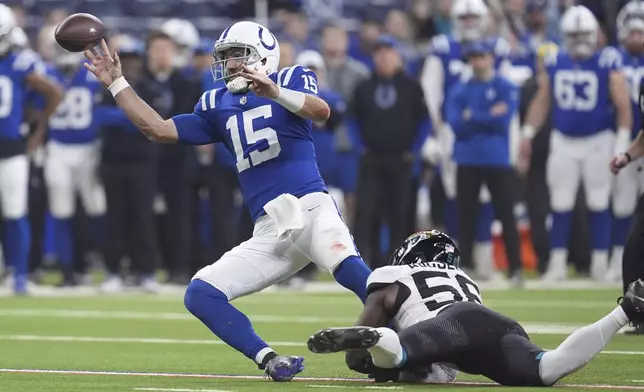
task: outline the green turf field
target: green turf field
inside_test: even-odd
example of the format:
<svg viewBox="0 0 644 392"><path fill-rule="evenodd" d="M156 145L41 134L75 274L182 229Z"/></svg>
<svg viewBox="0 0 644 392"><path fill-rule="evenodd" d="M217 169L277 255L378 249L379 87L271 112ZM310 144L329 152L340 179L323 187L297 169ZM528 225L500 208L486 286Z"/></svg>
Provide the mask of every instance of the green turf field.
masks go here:
<svg viewBox="0 0 644 392"><path fill-rule="evenodd" d="M359 381L342 381L337 379L361 377L343 367L343 355L316 355L308 352L304 343L312 333L323 327L351 325L360 310L358 301L348 294L311 294L284 292L257 295L235 301L236 305L249 315L259 333L281 353L306 356L306 369L301 375L302 380L289 383L274 383L262 378L262 374L251 361L214 339L204 326L184 310L181 295L47 298L0 298L0 391L22 392L43 391L87 392L154 391L186 392L207 391L303 391L408 390L443 389L451 391L490 391L498 388L478 385L438 386L419 386L367 383ZM546 348L554 348L571 331L602 316L615 306L617 290L525 291L484 291L484 301L491 307L519 320L537 343ZM618 336L586 369L564 381L569 390L591 390L602 384L607 389L644 389L644 336ZM458 381L486 381L481 377L461 376ZM240 375L245 377L227 378L221 375ZM47 373L42 370L60 370Z"/></svg>

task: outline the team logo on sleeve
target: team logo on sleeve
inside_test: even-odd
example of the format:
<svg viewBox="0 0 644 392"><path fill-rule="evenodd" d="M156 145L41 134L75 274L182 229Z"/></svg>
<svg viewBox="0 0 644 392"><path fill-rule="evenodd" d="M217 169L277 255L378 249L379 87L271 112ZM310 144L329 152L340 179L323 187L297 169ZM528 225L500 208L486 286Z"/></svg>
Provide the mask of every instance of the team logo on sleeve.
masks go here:
<svg viewBox="0 0 644 392"><path fill-rule="evenodd" d="M247 102L247 98L246 96L242 96L240 99L240 101L239 101L241 105L245 105Z"/></svg>

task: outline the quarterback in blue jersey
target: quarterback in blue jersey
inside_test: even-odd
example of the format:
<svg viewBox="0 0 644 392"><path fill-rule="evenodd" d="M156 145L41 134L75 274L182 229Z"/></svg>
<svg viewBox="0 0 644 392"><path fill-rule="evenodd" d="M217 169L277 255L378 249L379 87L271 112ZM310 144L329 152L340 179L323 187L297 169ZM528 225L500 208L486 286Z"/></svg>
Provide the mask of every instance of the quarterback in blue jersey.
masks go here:
<svg viewBox="0 0 644 392"><path fill-rule="evenodd" d="M430 53L425 62L421 76L421 81L429 111L436 133L436 140L430 138L423 147L423 155L429 160L431 146L440 146L441 153L440 165L441 177L447 198L445 217L446 231L455 238L458 230L456 223L458 219L456 208L456 165L452 157L454 133L445 119L446 111L445 105L446 97L455 85L470 78L472 74L471 67L463 60L462 49L465 44L484 38L488 27L488 8L482 0L457 0L452 9L452 20L455 27L454 38L442 35L433 38L430 47ZM477 272L483 280L493 278L495 274L492 251L491 225L493 220L493 209L490 202L489 190L483 185L480 195L481 207L475 248L473 253ZM510 44L502 38L495 38L494 49L496 70L505 76L512 67L509 59L510 53Z"/></svg>
<svg viewBox="0 0 644 392"><path fill-rule="evenodd" d="M12 32L16 25L13 13L7 6L0 4L0 201L5 227L5 238L8 264L14 266L14 291L18 294L26 293L28 258L30 246L30 230L27 217L29 165L27 151L32 152L41 144L46 132L48 118L54 111L60 100L60 91L56 85L40 73L40 57L30 50L13 51ZM26 142L21 125L24 119L23 105L27 89L35 89L46 97L46 106L42 112L34 134Z"/></svg>
<svg viewBox="0 0 644 392"><path fill-rule="evenodd" d="M276 72L279 62L279 43L268 29L254 22L242 21L226 28L215 45L213 67L215 75L223 77L227 86L205 92L195 106L194 113L179 115L165 121L131 89L122 75L117 53L110 55L106 45L102 43L102 54L96 49L84 53L92 63L86 65L112 93L117 103L140 131L153 141L199 145L221 142L233 153L243 196L255 222L253 237L226 253L221 259L197 272L186 291L185 304L188 310L205 324L219 338L255 362L275 381L287 381L303 370L303 358L279 356L255 333L248 318L229 303L233 299L262 290L290 276L312 261L331 272L338 282L364 300L369 269L359 255L349 231L328 193L317 166L311 132L311 121L322 122L329 118L329 106L317 96L317 80L315 74L300 66L288 67Z"/></svg>
<svg viewBox="0 0 644 392"><path fill-rule="evenodd" d="M63 285L73 285L73 250L72 219L75 212L77 192L88 216L92 219L95 227L95 236L99 237L101 223L106 207L105 194L97 173L100 156L99 133L99 117L95 115L95 99L102 91L102 86L93 74L82 66L84 58L82 53L68 53L56 44L52 37L54 65L48 69L48 74L64 88L63 99L49 122L49 139L44 169L45 180L48 188L49 208L54 220L55 249L63 274Z"/></svg>
<svg viewBox="0 0 644 392"><path fill-rule="evenodd" d="M644 2L634 1L627 4L619 13L617 19L618 34L622 45L623 64L622 71L629 82L632 111L633 116L632 135L633 140L642 128L642 121L639 108L639 97L644 75ZM612 249L608 278L612 281L621 281L622 271L622 261L627 234L631 226L631 218L636 209L638 197L644 190L644 176L639 168L642 164L643 160L638 160L635 165L630 165L621 170L615 180L614 191L612 197L613 226Z"/></svg>
<svg viewBox="0 0 644 392"><path fill-rule="evenodd" d="M579 185L584 185L587 206L590 211L593 250L591 262L591 276L597 280L605 280L607 272L612 220L609 207L613 178L606 164L617 152L625 151L630 139L632 119L627 83L621 71L622 57L617 49L610 47L597 49L599 25L591 11L582 6L574 6L565 12L561 20L561 28L564 50L544 58L545 72L540 76L539 89L530 105L524 127L523 154L529 156L530 140L541 125L551 104L553 126L546 174L550 192L550 199L553 219L551 233L551 258L544 279L556 281L566 279L567 244L570 233L572 214Z"/></svg>

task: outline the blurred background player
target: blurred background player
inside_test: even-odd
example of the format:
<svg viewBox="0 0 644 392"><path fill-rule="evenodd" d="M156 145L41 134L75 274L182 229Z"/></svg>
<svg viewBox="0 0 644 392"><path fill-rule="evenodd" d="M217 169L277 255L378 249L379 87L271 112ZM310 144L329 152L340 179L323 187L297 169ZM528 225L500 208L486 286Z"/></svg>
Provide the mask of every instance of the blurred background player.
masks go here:
<svg viewBox="0 0 644 392"><path fill-rule="evenodd" d="M61 93L59 87L39 72L42 70L39 65L40 57L30 51L20 50L14 53L12 42L12 31L16 27L13 12L6 6L0 3L0 98L0 162L0 200L4 223L4 239L7 264L14 268L14 291L19 294L26 293L28 261L30 245L30 230L27 216L28 194L29 164L27 153L33 153L43 141L46 135L48 120L60 101ZM23 105L27 89L37 90L45 97L46 105L38 121L36 132L26 141L22 132L23 114Z"/></svg>
<svg viewBox="0 0 644 392"><path fill-rule="evenodd" d="M49 121L49 140L47 145L44 172L48 190L49 207L54 223L52 229L55 241L55 252L63 274L62 285L69 286L75 285L73 265L74 235L72 229L72 219L76 211L77 194L79 194L85 211L93 221L94 237L98 243L104 238L103 219L106 209L105 194L97 172L100 159L99 129L100 125L100 118L95 111L95 101L102 92L100 84L93 74L83 67L84 57L81 53L73 53L65 51L51 37L53 64L48 70L48 75L64 89L63 99Z"/></svg>
<svg viewBox="0 0 644 392"><path fill-rule="evenodd" d="M463 55L473 72L472 78L464 82L457 83L448 94L446 120L455 136L453 158L457 166L457 203L459 212L459 243L461 250L461 258L471 265L472 247L475 239L479 207L476 198L482 186L486 185L490 192L495 213L501 222L506 255L509 263L508 274L514 286L521 286L523 281L518 231L513 209L514 203L513 187L514 175L511 163L510 143L512 119L516 116L518 105L518 90L512 82L496 74L494 68L494 40L483 39L464 45ZM493 265L488 265L487 269L493 269Z"/></svg>
<svg viewBox="0 0 644 392"><path fill-rule="evenodd" d="M623 46L622 50L623 62L622 71L628 81L633 115L632 134L634 140L642 127L642 120L639 105L640 90L644 75L644 3L636 0L627 4L620 12L617 17L618 37ZM612 251L608 279L612 281L621 281L624 246L631 223L631 218L636 208L639 195L644 191L641 170L642 162L638 161L625 168L617 175L612 196L613 227L612 238Z"/></svg>
<svg viewBox="0 0 644 392"><path fill-rule="evenodd" d="M478 40L486 36L489 28L489 11L483 0L456 0L451 10L453 29L453 36L440 35L433 38L430 47L430 55L426 58L421 75L421 83L423 87L436 138L441 149L440 174L447 199L444 216L447 233L457 238L458 229L457 225L458 219L456 204L456 165L452 158L454 138L453 132L445 120L446 98L454 85L471 77L471 68L463 62L462 49L467 43ZM473 255L474 265L464 264L464 268L476 268L476 272L483 279L490 279L496 276L493 263L491 226L494 216L488 188L482 187L480 197L481 206L477 223L477 232ZM511 66L509 59L510 49L508 42L501 38L497 38L494 45L495 67L503 75Z"/></svg>
<svg viewBox="0 0 644 392"><path fill-rule="evenodd" d="M567 246L570 233L572 214L579 185L583 184L590 216L592 239L591 277L597 281L606 280L611 233L611 220L609 205L613 179L608 168L599 162L607 162L616 151L625 151L630 139L632 118L627 83L620 71L622 56L616 49L609 47L598 49L599 25L594 15L584 6L573 6L561 18L561 30L564 50L544 60L546 70L541 77L539 90L531 104L524 127L523 154L529 154L530 141L543 122L551 103L553 107L553 126L547 170L547 179L550 191L552 214L551 244L552 250L548 268L544 276L544 280L557 281L567 279ZM617 139L614 131L617 127Z"/></svg>

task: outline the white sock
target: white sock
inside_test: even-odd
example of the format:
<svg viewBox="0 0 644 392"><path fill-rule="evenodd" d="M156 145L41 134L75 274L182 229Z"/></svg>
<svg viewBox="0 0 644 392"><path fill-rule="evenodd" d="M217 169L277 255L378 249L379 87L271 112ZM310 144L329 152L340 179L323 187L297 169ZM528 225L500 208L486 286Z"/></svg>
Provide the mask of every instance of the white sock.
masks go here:
<svg viewBox="0 0 644 392"><path fill-rule="evenodd" d="M629 322L628 318L621 306L617 306L613 311L606 316L595 323L582 328L574 332L559 345L555 350L544 353L540 361L539 370L542 381L547 385L552 385L560 379L576 371L583 367L603 349L617 332Z"/></svg>
<svg viewBox="0 0 644 392"><path fill-rule="evenodd" d="M381 368L396 368L404 361L405 357L404 350L401 344L397 333L387 327L375 328L380 334L381 336L377 344L373 347L368 349L371 355L372 359L374 365Z"/></svg>
<svg viewBox="0 0 644 392"><path fill-rule="evenodd" d="M552 249L550 258L548 266L545 275L557 275L565 278L565 275L567 275L567 259L568 253L567 249Z"/></svg>
<svg viewBox="0 0 644 392"><path fill-rule="evenodd" d="M489 278L494 274L495 268L493 259L492 244L491 242L476 242L474 246L473 252L474 258L474 263L476 268L476 272L480 275L485 278Z"/></svg>
<svg viewBox="0 0 644 392"><path fill-rule="evenodd" d="M260 365L262 364L264 359L266 355L274 351L272 348L268 347L266 347L258 352L255 358L255 362Z"/></svg>
<svg viewBox="0 0 644 392"><path fill-rule="evenodd" d="M591 268L590 266L591 277L596 280L605 280L608 269L608 260L609 258L607 250L593 250L591 258Z"/></svg>

